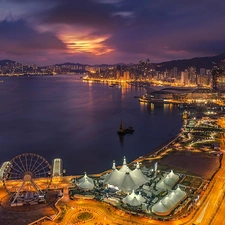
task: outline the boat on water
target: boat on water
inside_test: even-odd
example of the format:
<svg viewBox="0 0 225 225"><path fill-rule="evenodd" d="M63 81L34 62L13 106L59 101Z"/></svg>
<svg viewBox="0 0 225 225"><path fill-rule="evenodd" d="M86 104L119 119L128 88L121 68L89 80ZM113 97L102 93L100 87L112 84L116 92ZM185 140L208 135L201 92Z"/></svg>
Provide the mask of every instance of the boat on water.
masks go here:
<svg viewBox="0 0 225 225"><path fill-rule="evenodd" d="M115 87L122 88L122 85L118 83L112 83L108 85L110 86L108 87Z"/></svg>
<svg viewBox="0 0 225 225"><path fill-rule="evenodd" d="M140 97L139 96L139 101L142 102L151 103L152 99L152 97L150 95L146 94L144 95Z"/></svg>
<svg viewBox="0 0 225 225"><path fill-rule="evenodd" d="M117 133L119 135L123 135L127 134L132 133L134 132L134 128L131 126L125 127L124 123L123 123L121 120L119 129Z"/></svg>

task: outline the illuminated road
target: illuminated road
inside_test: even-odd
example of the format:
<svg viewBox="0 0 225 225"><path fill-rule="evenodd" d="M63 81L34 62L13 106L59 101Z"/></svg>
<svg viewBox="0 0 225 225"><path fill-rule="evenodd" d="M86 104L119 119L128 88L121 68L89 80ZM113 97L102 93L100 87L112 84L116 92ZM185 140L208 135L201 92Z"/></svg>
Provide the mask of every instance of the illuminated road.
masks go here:
<svg viewBox="0 0 225 225"><path fill-rule="evenodd" d="M70 209L66 215L62 223L59 223L63 225L70 224L74 224L79 223L79 220L77 220L77 215L82 212L89 212L93 214L94 218L90 221L85 222L85 224L93 224L96 222L104 222L104 224L119 224L128 225L133 223L134 224L140 225L147 224L153 224L148 222L148 219L144 218L137 217L123 212L122 210L118 210L113 207L109 206L108 204L97 202L93 200L77 200L77 201L69 203Z"/></svg>
<svg viewBox="0 0 225 225"><path fill-rule="evenodd" d="M96 223L101 223L110 225L113 224L119 224L128 225L132 224L141 225L145 224L154 225L158 224L158 221L154 221L154 223L150 222L152 221L145 217L136 216L126 213L122 210L116 208L106 203L93 200L89 199L82 199L70 200L68 197L68 193L64 191L64 196L62 200L58 203L58 206L62 205L66 205L67 209L67 211L63 219L60 223L57 220L57 216L54 223L48 222L45 223L48 224L53 224L57 223L61 225L72 224L78 224L80 223L78 219L77 218L78 215L83 212L87 212L92 213L93 217L90 221L86 221L85 224L90 225L92 225Z"/></svg>
<svg viewBox="0 0 225 225"><path fill-rule="evenodd" d="M222 225L224 222L224 215L225 205L223 204L222 203L224 199L225 189L225 157L223 157L222 160L222 167L214 177L211 183L203 197L200 201L199 204L201 204L195 215L191 215L185 219L180 221L181 223L179 224L186 224L190 225L194 223L194 224L209 225L218 225L218 224ZM191 217L193 218L188 221L189 220L187 219Z"/></svg>

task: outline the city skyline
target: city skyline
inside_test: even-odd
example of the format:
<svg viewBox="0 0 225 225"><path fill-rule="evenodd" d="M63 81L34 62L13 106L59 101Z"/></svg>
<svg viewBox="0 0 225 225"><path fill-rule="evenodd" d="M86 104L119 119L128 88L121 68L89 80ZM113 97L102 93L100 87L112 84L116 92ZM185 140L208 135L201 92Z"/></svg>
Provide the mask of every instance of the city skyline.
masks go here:
<svg viewBox="0 0 225 225"><path fill-rule="evenodd" d="M96 0L74 1L67 0L49 1L39 1L35 0L29 1L24 0L19 2L12 0L6 1L0 0L1 5L0 12L0 27L1 31L0 38L0 59L10 59L24 63L31 64L37 64L41 66L65 62L72 62L92 64L96 64L137 63L139 60L148 58L153 62L160 62L172 60L216 55L224 52L225 47L224 43L225 31L221 29L225 19L222 9L224 8L225 4L222 0L206 0L203 4L193 1L182 1L174 0L169 2L161 1L149 1L145 0L139 1L130 0L129 2L122 0Z"/></svg>

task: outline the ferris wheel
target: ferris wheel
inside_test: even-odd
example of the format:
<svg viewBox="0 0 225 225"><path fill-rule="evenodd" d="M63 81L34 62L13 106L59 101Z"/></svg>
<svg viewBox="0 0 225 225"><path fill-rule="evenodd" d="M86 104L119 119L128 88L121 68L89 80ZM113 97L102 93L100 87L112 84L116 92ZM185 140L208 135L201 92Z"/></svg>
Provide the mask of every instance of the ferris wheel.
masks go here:
<svg viewBox="0 0 225 225"><path fill-rule="evenodd" d="M7 192L12 196L11 200L11 204L18 203L22 204L26 203L37 202L45 202L45 194L51 182L51 177L52 173L51 166L42 156L36 154L30 153L25 153L27 154L22 154L15 157L11 160L6 168L5 168L3 176L3 184Z"/></svg>

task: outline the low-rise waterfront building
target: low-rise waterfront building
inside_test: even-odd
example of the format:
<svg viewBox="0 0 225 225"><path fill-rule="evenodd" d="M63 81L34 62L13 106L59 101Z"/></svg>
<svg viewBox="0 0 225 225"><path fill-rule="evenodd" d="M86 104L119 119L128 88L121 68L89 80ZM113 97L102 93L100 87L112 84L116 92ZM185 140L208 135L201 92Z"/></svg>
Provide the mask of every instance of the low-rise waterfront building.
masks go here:
<svg viewBox="0 0 225 225"><path fill-rule="evenodd" d="M162 199L160 201L153 205L152 210L153 213L160 216L166 216L170 214L179 204L182 201L187 197L187 193L186 192L182 190L178 187L177 189L172 191Z"/></svg>

